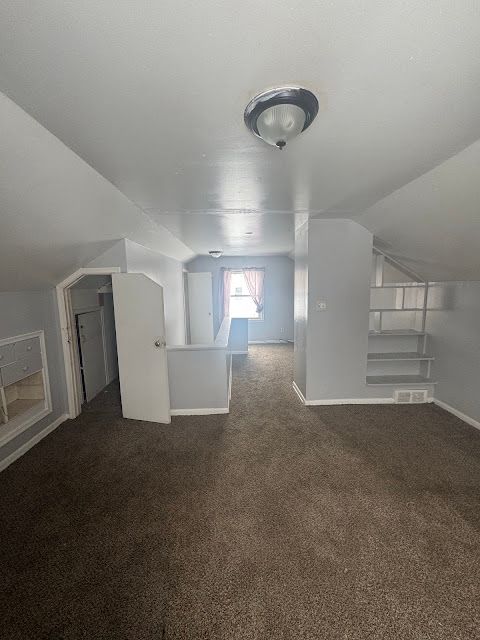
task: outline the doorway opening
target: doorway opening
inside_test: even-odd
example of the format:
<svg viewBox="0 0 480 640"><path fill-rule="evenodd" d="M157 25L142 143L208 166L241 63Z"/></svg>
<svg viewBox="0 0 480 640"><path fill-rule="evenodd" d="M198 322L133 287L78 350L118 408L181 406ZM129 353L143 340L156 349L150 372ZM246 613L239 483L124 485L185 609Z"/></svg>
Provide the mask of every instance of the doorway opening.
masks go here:
<svg viewBox="0 0 480 640"><path fill-rule="evenodd" d="M122 415L126 418L168 424L171 420L167 357L163 287L143 273L123 273L119 267L105 268L81 268L57 286L57 296L65 370L69 418L76 418L81 412L83 403L92 399L108 384L119 377ZM89 282L86 277L97 277Z"/></svg>
<svg viewBox="0 0 480 640"><path fill-rule="evenodd" d="M68 416L73 419L81 413L83 405L91 400L110 384L118 378L117 341L112 286L112 274L120 272L120 267L109 268L82 268L57 285L57 298L61 330L67 392Z"/></svg>
<svg viewBox="0 0 480 640"><path fill-rule="evenodd" d="M107 387L118 379L118 364L114 308L111 275L84 275L67 290L71 312L74 321L73 328L73 348L74 366L78 383L77 395L80 396L80 407L92 400Z"/></svg>

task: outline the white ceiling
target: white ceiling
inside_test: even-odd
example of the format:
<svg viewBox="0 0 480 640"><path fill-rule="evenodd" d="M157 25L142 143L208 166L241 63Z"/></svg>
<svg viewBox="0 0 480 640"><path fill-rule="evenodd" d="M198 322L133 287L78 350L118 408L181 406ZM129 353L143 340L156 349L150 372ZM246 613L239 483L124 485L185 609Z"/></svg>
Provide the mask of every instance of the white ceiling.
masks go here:
<svg viewBox="0 0 480 640"><path fill-rule="evenodd" d="M429 280L463 280L480 279L480 140L454 157L378 202L357 220L381 239L381 248L398 258L401 262Z"/></svg>
<svg viewBox="0 0 480 640"><path fill-rule="evenodd" d="M177 237L192 249L196 254L205 254L212 250L220 249L227 255L264 255L287 254L292 250L294 237L294 214L232 214L152 214L152 219L171 231Z"/></svg>
<svg viewBox="0 0 480 640"><path fill-rule="evenodd" d="M152 218L173 231L196 254L220 247L227 253L277 253L292 249L292 213L307 212L314 216L359 218L363 211L480 138L480 7L470 0L347 0L327 3L275 0L206 0L196 3L185 0L114 0L70 2L55 0L4 0L0 5L0 88ZM269 87L295 82L316 92L321 108L314 124L282 153L264 144L249 133L243 123L243 108L254 94ZM247 241L237 235L244 214L247 222L257 221L257 236ZM396 230L379 224L379 234L392 238ZM432 247L431 263L441 263L444 257ZM413 252L418 246L405 240Z"/></svg>
<svg viewBox="0 0 480 640"><path fill-rule="evenodd" d="M115 244L118 239L127 237L149 248L180 260L188 260L195 254L167 230L155 223L120 192L9 99L0 93L0 291L13 291L25 289L38 289L56 284Z"/></svg>
<svg viewBox="0 0 480 640"><path fill-rule="evenodd" d="M97 290L107 285L111 284L111 276L101 275L88 275L83 277L73 285L70 287L71 289L86 290Z"/></svg>

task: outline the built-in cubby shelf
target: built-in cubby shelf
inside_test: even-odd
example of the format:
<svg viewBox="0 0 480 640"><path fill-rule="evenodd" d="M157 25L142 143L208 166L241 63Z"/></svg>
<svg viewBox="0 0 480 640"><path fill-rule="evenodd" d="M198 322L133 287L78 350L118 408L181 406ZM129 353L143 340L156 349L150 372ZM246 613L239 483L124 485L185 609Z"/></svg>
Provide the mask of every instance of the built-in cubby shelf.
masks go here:
<svg viewBox="0 0 480 640"><path fill-rule="evenodd" d="M51 402L43 330L33 333L0 340L0 445L4 444L43 417L51 412Z"/></svg>
<svg viewBox="0 0 480 640"><path fill-rule="evenodd" d="M417 283L411 282L413 283L386 283L382 285L371 285L370 289L398 289L415 288L419 288L421 289L425 287L425 283Z"/></svg>
<svg viewBox="0 0 480 640"><path fill-rule="evenodd" d="M427 354L415 352L380 352L378 353L372 352L367 355L368 361L409 361L411 360L416 361L420 360L425 361L430 361L435 360L433 356Z"/></svg>
<svg viewBox="0 0 480 640"><path fill-rule="evenodd" d="M380 307L376 308L372 307L370 310L370 313L381 312L394 313L422 311L422 307L405 307L401 308L393 307Z"/></svg>
<svg viewBox="0 0 480 640"><path fill-rule="evenodd" d="M425 331L428 284L380 251L375 249L370 296L370 329L368 337L368 350L366 368L366 384L372 386L391 387L395 398L395 387L426 387L425 399L431 394L434 381L431 377L431 364L435 357L428 352L428 336ZM390 281L393 273L399 278L397 282ZM402 277L410 278L411 282L399 282ZM385 271L386 263L390 267Z"/></svg>

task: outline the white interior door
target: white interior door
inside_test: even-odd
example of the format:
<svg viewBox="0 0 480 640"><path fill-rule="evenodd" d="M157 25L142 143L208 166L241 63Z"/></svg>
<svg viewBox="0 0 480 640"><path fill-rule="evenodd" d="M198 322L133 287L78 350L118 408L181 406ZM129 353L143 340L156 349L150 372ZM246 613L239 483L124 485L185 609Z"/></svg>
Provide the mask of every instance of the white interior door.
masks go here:
<svg viewBox="0 0 480 640"><path fill-rule="evenodd" d="M86 401L92 400L106 385L106 375L104 353L103 335L101 314L100 310L77 314L77 323L79 335L79 345Z"/></svg>
<svg viewBox="0 0 480 640"><path fill-rule="evenodd" d="M203 273L188 273L188 294L190 329L190 342L193 344L206 344L213 343L214 339L213 322L212 281L212 275L210 271Z"/></svg>
<svg viewBox="0 0 480 640"><path fill-rule="evenodd" d="M123 416L127 418L164 423L170 423L170 407L164 313L163 288L143 274L112 274L112 279L121 398Z"/></svg>

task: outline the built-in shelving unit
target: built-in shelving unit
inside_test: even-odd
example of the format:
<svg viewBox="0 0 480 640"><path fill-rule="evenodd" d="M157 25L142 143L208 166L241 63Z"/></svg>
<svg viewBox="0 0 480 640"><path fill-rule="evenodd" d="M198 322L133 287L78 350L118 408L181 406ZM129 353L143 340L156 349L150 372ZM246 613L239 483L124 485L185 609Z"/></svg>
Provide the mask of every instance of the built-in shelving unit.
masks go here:
<svg viewBox="0 0 480 640"><path fill-rule="evenodd" d="M0 445L4 444L43 417L51 411L51 402L43 330L33 333L0 340Z"/></svg>
<svg viewBox="0 0 480 640"><path fill-rule="evenodd" d="M380 252L374 251L374 270L371 287L369 345L367 359L367 370L366 381L367 385L392 387L392 392L397 387L411 386L414 390L421 386L430 391L435 382L431 377L431 365L435 356L427 351L428 336L425 329L428 283L420 281L419 277L404 269L394 260L392 269L392 260ZM408 282L384 282L384 270L388 260L390 273L394 272L400 278L410 279Z"/></svg>

